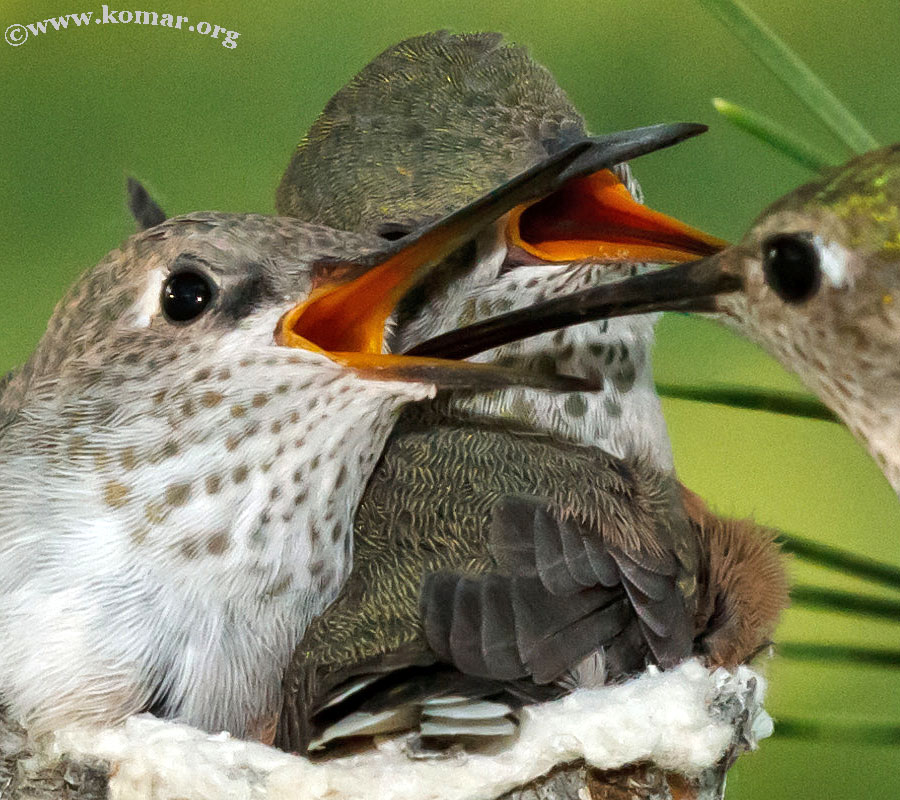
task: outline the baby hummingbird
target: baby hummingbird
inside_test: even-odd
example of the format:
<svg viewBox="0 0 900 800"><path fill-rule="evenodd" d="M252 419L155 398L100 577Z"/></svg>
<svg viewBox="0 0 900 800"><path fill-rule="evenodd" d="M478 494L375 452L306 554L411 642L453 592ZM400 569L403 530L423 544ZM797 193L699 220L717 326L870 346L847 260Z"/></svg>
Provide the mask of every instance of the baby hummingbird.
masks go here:
<svg viewBox="0 0 900 800"><path fill-rule="evenodd" d="M554 389L585 385L559 376L522 374L502 367L382 354L385 323L404 294L432 267L497 217L534 196L546 194L587 147L575 146L398 244L286 218L201 212L168 220L131 237L79 280L57 307L43 338L26 366L4 379L0 404L0 703L36 733L74 722L111 723L144 709L213 731L227 729L237 736L255 736L279 708L282 672L307 625L336 595L350 569L354 510L399 411L407 403L433 397L441 388L484 390L523 380Z"/></svg>
<svg viewBox="0 0 900 800"><path fill-rule="evenodd" d="M451 394L432 410L412 409L401 417L360 503L354 528L356 561L337 601L311 624L288 673L279 743L293 750L347 736L413 727L432 736L486 736L511 733L510 707L641 670L647 661L671 665L696 651L718 664L739 664L766 642L785 599L785 579L771 535L750 524L720 520L677 484L649 362L654 316L604 321L496 349L484 359L541 369L561 369L604 381L599 390L577 395L513 389L473 398ZM392 238L416 229L460 201L565 146L566 141L590 141L581 118L547 70L495 34L451 35L439 32L407 40L382 53L332 99L296 152L277 193L279 211ZM717 248L717 241L635 202L628 191L640 192L626 164L580 176L577 163L558 191L514 212L449 260L400 305L389 345L399 349L415 344L427 354L426 338L493 313L642 270L642 260L685 260ZM598 573L586 565L591 551ZM625 142L634 132L612 135Z"/></svg>
<svg viewBox="0 0 900 800"><path fill-rule="evenodd" d="M377 234L390 239L421 227L576 142L592 142L581 115L548 70L533 60L524 47L510 45L497 32L456 35L443 31L410 38L385 50L335 95L297 146L277 191L278 212L343 229ZM599 141L620 141L619 161L592 170L576 161L556 192L514 209L433 272L399 307L389 345L395 353L462 325L587 286L645 271L645 262L680 263L715 251L726 244L640 203L640 190L626 161L706 130L703 126L682 124L609 134ZM458 414L501 416L573 441L596 445L620 457L641 453L665 470L672 470L671 449L653 379L650 359L655 316L603 321L512 344L479 357L533 370L556 370L604 381L599 390L576 397L524 389L473 396L450 396L447 401Z"/></svg>

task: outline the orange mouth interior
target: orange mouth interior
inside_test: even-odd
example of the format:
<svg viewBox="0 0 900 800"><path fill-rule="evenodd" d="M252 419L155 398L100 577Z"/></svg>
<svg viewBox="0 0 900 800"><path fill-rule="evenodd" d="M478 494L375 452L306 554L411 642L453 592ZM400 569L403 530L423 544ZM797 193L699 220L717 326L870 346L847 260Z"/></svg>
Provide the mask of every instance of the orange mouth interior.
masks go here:
<svg viewBox="0 0 900 800"><path fill-rule="evenodd" d="M634 201L625 186L607 169L585 177L572 179L554 193L534 203L519 206L510 213L507 224L508 242L547 262L563 262L587 259L637 262L685 262L720 251L729 244ZM341 363L354 366L375 367L394 363L403 356L382 355L385 324L401 298L420 278L424 269L458 246L461 231L451 226L430 232L352 281L325 285L314 290L309 298L289 311L280 321L277 337L280 344L320 352Z"/></svg>
<svg viewBox="0 0 900 800"><path fill-rule="evenodd" d="M684 262L715 253L726 247L728 243L636 202L621 181L608 169L580 178L572 179L551 195L536 202L517 207L510 215L507 231L508 241L543 261L564 262L586 259L598 259L617 262Z"/></svg>
<svg viewBox="0 0 900 800"><path fill-rule="evenodd" d="M277 336L279 344L323 353L340 363L374 367L387 360L391 363L403 356L382 355L385 324L398 302L418 278L422 268L441 256L442 244L431 236L426 236L350 282L322 286L314 290L308 299L291 309L280 321Z"/></svg>

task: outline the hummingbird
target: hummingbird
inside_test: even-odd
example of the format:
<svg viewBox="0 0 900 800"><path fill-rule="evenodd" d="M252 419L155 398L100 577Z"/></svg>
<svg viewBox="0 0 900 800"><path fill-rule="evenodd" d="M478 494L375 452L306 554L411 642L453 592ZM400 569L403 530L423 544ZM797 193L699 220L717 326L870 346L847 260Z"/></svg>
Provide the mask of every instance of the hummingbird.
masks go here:
<svg viewBox="0 0 900 800"><path fill-rule="evenodd" d="M160 224L167 219L167 215L160 205L154 200L142 183L133 177L129 176L126 183L126 189L128 208L139 232Z"/></svg>
<svg viewBox="0 0 900 800"><path fill-rule="evenodd" d="M395 427L358 506L354 526L354 567L337 599L310 623L285 678L285 701L275 743L284 749L312 753L351 738L413 730L424 745L492 743L517 732L515 711L523 705L555 698L577 687L595 687L640 673L649 662L668 668L695 654L712 666L734 667L752 658L768 644L779 615L787 603L787 580L774 533L747 520L725 520L712 514L700 498L679 485L672 475L637 459L620 459L597 448L563 441L498 418L459 418L420 404L406 411Z"/></svg>
<svg viewBox="0 0 900 800"><path fill-rule="evenodd" d="M603 380L603 389L574 398L560 393L504 390L472 399L451 393L427 410L410 408L398 421L356 513L354 568L335 604L312 622L285 680L286 699L277 741L284 748L304 751L340 738L413 727L430 736L489 736L514 732L511 707L639 671L648 661L669 665L700 651L714 664L740 664L767 642L786 597L786 582L771 532L749 523L719 519L675 480L667 437L649 367L654 316L579 326L482 354L487 362L566 371ZM297 149L277 193L278 212L391 238L405 235L443 213L447 203L468 197L574 141L589 141L582 119L548 72L496 34L452 35L441 32L401 42L374 60L332 99ZM636 202L640 191L626 163L608 170L570 177L555 194L522 206L448 261L400 305L390 347L400 350L449 329L583 286L641 272L643 260L685 261L724 244ZM577 570L590 547L601 571ZM474 256L478 264L458 280L459 265ZM470 342L474 354L486 349L477 335Z"/></svg>
<svg viewBox="0 0 900 800"><path fill-rule="evenodd" d="M165 220L133 236L82 277L59 303L32 358L0 386L0 704L35 735L71 723L113 723L144 709L212 731L225 729L240 737L259 737L279 706L282 674L307 625L338 593L351 567L353 511L402 406L434 397L440 389L481 391L523 380L554 390L591 388L588 382L559 375L530 375L504 367L382 354L386 321L406 291L482 227L529 198L551 192L566 169L594 146L574 145L398 243L287 218L200 212Z"/></svg>
<svg viewBox="0 0 900 800"><path fill-rule="evenodd" d="M652 311L675 310L708 314L763 347L805 383L845 424L870 453L895 491L900 494L900 416L895 409L900 383L894 364L896 333L900 328L900 210L900 144L894 144L856 157L780 198L762 212L740 242L709 258L586 291L557 305L541 304L516 320L505 314L495 318L504 331L492 339L489 322L448 335L443 344L433 342L426 348L431 355L466 357L480 347L493 347L508 337L520 337L595 318ZM453 338L463 339L470 346L454 347Z"/></svg>
<svg viewBox="0 0 900 800"><path fill-rule="evenodd" d="M722 253L713 263L725 275L738 275L742 290L722 295L716 301L719 317L727 326L754 340L793 372L838 415L876 461L895 492L900 493L900 415L896 399L900 396L900 378L894 364L900 316L897 304L900 287L900 145L895 144L857 157L775 202L763 212L740 243Z"/></svg>
<svg viewBox="0 0 900 800"><path fill-rule="evenodd" d="M375 234L391 239L419 228L565 147L590 139L583 119L548 70L534 61L523 47L510 45L496 32L456 35L441 31L404 40L380 54L331 99L294 152L276 194L277 212L339 228ZM641 192L624 155L613 168L588 172L577 162L557 192L517 208L444 263L399 306L388 346L395 353L449 330L551 297L646 270L645 263L686 261L718 251L726 243L641 204ZM447 395L455 414L501 416L573 441L594 445L622 458L641 452L662 469L673 470L671 449L652 375L650 352L656 315L576 326L476 357L534 370L553 369L605 381L602 390L578 396L515 390L468 397ZM683 127L685 137L703 128Z"/></svg>

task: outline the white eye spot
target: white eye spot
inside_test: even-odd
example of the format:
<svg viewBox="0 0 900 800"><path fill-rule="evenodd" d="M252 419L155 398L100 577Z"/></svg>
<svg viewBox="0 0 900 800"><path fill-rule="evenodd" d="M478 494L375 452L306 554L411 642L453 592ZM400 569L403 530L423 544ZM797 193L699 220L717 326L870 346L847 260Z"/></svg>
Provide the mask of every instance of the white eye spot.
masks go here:
<svg viewBox="0 0 900 800"><path fill-rule="evenodd" d="M164 268L157 268L148 273L146 287L135 303L123 316L123 322L127 325L134 328L145 328L149 326L152 318L160 312L160 304L161 288L167 273Z"/></svg>
<svg viewBox="0 0 900 800"><path fill-rule="evenodd" d="M826 241L818 235L813 238L813 242L820 255L820 268L827 282L834 288L842 288L850 285L850 273L848 267L849 253L843 246L834 241Z"/></svg>

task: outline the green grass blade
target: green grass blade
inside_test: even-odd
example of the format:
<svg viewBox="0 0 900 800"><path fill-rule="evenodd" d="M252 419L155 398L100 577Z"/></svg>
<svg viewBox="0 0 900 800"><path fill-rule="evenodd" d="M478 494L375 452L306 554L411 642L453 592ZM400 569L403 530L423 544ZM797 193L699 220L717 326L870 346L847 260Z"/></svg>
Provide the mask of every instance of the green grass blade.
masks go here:
<svg viewBox="0 0 900 800"><path fill-rule="evenodd" d="M739 39L827 126L851 151L859 153L879 147L877 141L785 43L754 14L737 0L699 0L703 5Z"/></svg>
<svg viewBox="0 0 900 800"><path fill-rule="evenodd" d="M893 668L900 668L900 650L890 650L878 648L868 648L829 644L789 642L777 642L776 647L777 656L791 660L822 662L845 666L851 665Z"/></svg>
<svg viewBox="0 0 900 800"><path fill-rule="evenodd" d="M791 534L782 533L779 537L779 541L784 551L795 555L800 559L833 569L842 573L883 585L900 591L900 567L885 563L844 550Z"/></svg>
<svg viewBox="0 0 900 800"><path fill-rule="evenodd" d="M893 622L900 624L900 602L844 591L799 584L791 588L791 601L793 606L816 610L846 613Z"/></svg>
<svg viewBox="0 0 900 800"><path fill-rule="evenodd" d="M762 411L809 419L839 423L838 418L826 407L817 400L799 393L787 393L763 390L747 387L722 385L690 386L665 383L656 383L657 392L661 397L722 405L741 409Z"/></svg>
<svg viewBox="0 0 900 800"><path fill-rule="evenodd" d="M832 158L805 142L798 136L779 125L769 118L721 98L713 98L713 104L716 110L737 127L753 136L807 169L818 172L840 162L840 158Z"/></svg>
<svg viewBox="0 0 900 800"><path fill-rule="evenodd" d="M900 745L900 725L885 724L845 723L833 723L782 717L778 715L775 722L774 737L796 739L811 741L828 741L848 744L852 743L865 745L892 746Z"/></svg>

